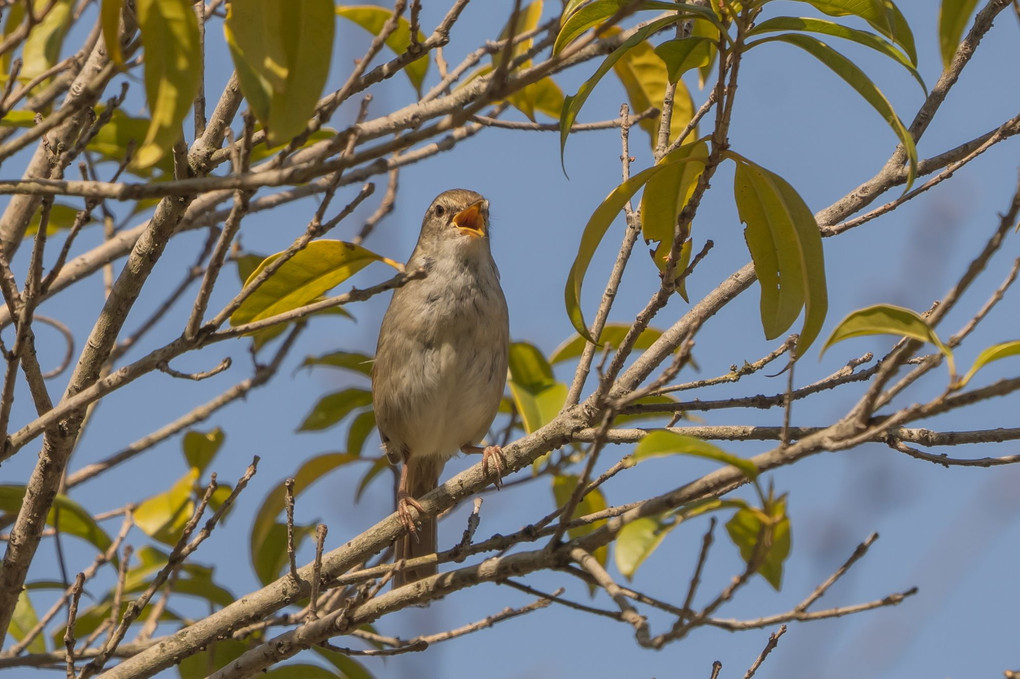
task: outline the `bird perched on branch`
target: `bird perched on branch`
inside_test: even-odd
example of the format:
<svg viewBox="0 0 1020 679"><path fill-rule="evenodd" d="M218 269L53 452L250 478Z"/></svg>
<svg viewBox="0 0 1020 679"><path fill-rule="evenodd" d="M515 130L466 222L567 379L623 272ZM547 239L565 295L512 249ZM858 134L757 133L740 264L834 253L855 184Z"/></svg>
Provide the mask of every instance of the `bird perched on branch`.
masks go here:
<svg viewBox="0 0 1020 679"><path fill-rule="evenodd" d="M426 515L417 499L436 487L444 464L459 451L483 454L484 469L495 468L497 488L502 471L502 453L497 446L478 447L495 417L504 389L508 364L509 340L508 310L490 248L487 199L472 191L454 188L437 196L425 214L418 241L406 268L424 267L427 275L396 290L382 322L372 374L374 410L383 445L391 464L402 464L397 494L397 511L408 532L396 542L396 561L437 552L436 520ZM394 573L395 588L438 572L435 564ZM417 525L411 509L417 510Z"/></svg>

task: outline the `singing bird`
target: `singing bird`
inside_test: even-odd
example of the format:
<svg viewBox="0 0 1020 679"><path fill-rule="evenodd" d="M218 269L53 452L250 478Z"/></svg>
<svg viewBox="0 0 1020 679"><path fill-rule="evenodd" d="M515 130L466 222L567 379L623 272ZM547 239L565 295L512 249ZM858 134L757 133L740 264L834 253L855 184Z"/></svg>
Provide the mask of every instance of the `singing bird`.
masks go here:
<svg viewBox="0 0 1020 679"><path fill-rule="evenodd" d="M484 469L495 468L497 487L502 473L502 454L498 446L479 447L495 416L504 390L508 364L509 342L508 310L490 248L488 201L476 192L457 188L440 194L426 211L417 243L406 268L424 267L427 275L396 290L382 321L372 373L373 404L378 428L389 462L402 465L396 500L397 510L408 531L395 545L396 560L431 554L437 551L436 520L425 513L417 499L437 486L444 464L459 451L483 454ZM438 572L435 564L394 573L395 588ZM411 509L417 510L420 523L417 527Z"/></svg>

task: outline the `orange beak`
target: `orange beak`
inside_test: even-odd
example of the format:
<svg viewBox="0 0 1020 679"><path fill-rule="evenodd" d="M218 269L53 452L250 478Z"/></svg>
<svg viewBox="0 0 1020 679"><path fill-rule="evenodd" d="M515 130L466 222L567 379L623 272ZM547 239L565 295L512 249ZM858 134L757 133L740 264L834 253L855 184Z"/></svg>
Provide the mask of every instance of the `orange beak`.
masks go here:
<svg viewBox="0 0 1020 679"><path fill-rule="evenodd" d="M453 223L462 233L476 237L481 237L485 236L487 224L483 209L486 201L481 201L470 206L458 213L453 218Z"/></svg>

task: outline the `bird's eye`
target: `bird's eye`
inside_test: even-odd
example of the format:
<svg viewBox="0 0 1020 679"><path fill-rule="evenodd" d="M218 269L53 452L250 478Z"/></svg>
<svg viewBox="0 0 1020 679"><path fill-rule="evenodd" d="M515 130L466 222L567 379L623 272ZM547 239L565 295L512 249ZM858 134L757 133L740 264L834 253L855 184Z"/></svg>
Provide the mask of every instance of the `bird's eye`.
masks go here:
<svg viewBox="0 0 1020 679"><path fill-rule="evenodd" d="M447 212L443 205L440 204L435 206L434 212L437 217L442 217Z"/></svg>

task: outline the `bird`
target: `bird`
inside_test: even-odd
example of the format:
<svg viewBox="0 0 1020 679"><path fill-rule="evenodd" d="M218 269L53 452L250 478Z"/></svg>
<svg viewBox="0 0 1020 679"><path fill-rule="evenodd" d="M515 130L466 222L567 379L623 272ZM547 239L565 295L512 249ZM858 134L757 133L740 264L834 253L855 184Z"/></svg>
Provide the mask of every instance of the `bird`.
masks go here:
<svg viewBox="0 0 1020 679"><path fill-rule="evenodd" d="M445 463L459 452L482 454L485 474L493 467L497 489L506 462L498 445L480 446L497 413L505 387L509 357L509 313L490 245L488 201L477 192L454 188L438 195L426 211L418 240L405 270L424 269L424 278L412 281L395 290L381 324L372 373L372 401L381 442L391 464L401 466L396 494L396 511L407 530L395 543L395 562L437 552L436 517L427 516L417 499L436 487ZM399 587L439 572L435 564L393 571L393 587ZM417 510L418 526L411 510Z"/></svg>

